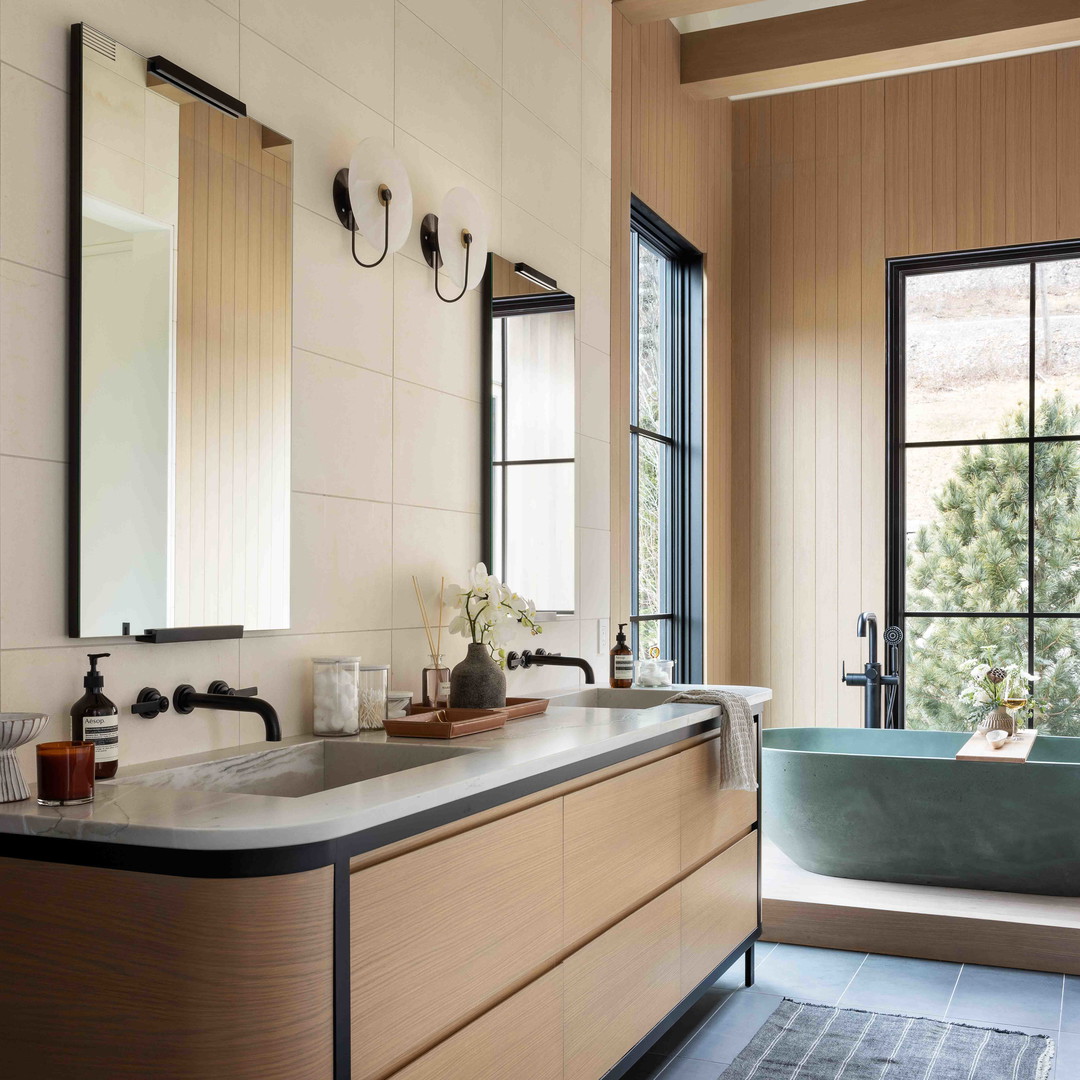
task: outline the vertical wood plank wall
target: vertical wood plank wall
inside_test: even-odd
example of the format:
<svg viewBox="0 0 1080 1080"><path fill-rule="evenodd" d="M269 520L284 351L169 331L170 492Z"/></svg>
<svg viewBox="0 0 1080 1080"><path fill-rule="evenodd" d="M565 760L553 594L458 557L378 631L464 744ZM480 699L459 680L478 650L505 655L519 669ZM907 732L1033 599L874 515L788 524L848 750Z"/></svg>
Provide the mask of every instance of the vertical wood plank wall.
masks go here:
<svg viewBox="0 0 1080 1080"><path fill-rule="evenodd" d="M866 608L884 615L885 438L885 259L893 256L1080 237L1080 50L1072 49L733 103L733 228L732 333L735 445L750 450L734 457L734 603L733 677L773 687L771 724L859 725L859 693L839 687L840 658L856 663L861 643L854 636L856 614Z"/></svg>
<svg viewBox="0 0 1080 1080"><path fill-rule="evenodd" d="M612 352L612 619L626 621L631 604L629 491L630 327L629 216L632 193L705 254L705 508L706 522L705 581L705 678L714 681L733 681L732 656L736 634L733 624L733 551L741 540L732 524L732 461L740 431L732 422L732 388L730 306L731 236L731 104L726 101L697 102L680 87L679 34L668 20L632 26L619 11L613 9L611 346Z"/></svg>
<svg viewBox="0 0 1080 1080"><path fill-rule="evenodd" d="M291 165L280 139L252 119L230 117L201 102L181 106L177 305L174 626L238 623L261 628L288 627L290 457L291 373Z"/></svg>

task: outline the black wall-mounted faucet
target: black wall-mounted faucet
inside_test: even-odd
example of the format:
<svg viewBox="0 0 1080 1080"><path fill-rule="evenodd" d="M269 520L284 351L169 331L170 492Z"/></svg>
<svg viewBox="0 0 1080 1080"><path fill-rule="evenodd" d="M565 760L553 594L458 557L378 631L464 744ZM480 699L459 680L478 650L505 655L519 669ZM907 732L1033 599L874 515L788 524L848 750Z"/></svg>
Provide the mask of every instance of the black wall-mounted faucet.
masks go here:
<svg viewBox="0 0 1080 1080"><path fill-rule="evenodd" d="M524 650L520 654L513 651L507 654L506 665L509 670L515 670L519 667L526 670L533 666L551 666L576 667L583 671L586 684L591 685L595 684L595 678L593 670L588 661L578 657L565 657L560 654L549 653L541 648L534 651Z"/></svg>
<svg viewBox="0 0 1080 1080"><path fill-rule="evenodd" d="M842 681L845 685L862 687L864 692L864 728L882 728L882 688L889 698L888 719L887 726L893 726L892 715L899 683L899 644L903 639L903 631L894 625L885 629L884 638L889 647L890 659L890 671L884 673L878 658L877 629L877 615L871 612L861 612L857 621L857 636L868 638L868 659L862 674L849 674L842 662Z"/></svg>
<svg viewBox="0 0 1080 1080"><path fill-rule="evenodd" d="M267 741L281 741L281 732L276 709L266 701L257 697L257 687L235 690L221 679L211 683L206 694L199 693L189 684L183 684L177 687L173 696L173 705L177 713L188 714L198 708L202 708L254 713L260 716L264 723Z"/></svg>

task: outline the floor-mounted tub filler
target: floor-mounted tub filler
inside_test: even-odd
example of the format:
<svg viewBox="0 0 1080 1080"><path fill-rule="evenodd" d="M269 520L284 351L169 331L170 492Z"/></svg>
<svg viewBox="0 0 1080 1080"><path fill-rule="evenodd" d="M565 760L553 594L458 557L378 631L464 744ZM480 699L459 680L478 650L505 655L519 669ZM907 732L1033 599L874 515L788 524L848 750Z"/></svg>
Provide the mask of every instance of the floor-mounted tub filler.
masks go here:
<svg viewBox="0 0 1080 1080"><path fill-rule="evenodd" d="M964 733L883 729L775 728L763 732L763 834L804 870L833 877L1080 897L1080 739L1040 736L1026 764L1008 765L953 760L969 736Z"/></svg>

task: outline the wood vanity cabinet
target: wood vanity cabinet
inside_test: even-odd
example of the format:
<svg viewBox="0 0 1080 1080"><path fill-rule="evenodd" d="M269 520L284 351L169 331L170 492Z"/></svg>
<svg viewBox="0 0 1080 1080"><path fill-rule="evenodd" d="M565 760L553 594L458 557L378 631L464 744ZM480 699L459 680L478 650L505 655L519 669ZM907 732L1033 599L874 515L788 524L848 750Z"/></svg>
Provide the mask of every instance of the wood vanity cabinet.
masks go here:
<svg viewBox="0 0 1080 1080"><path fill-rule="evenodd" d="M356 862L351 880L352 1080L480 1080L520 1076L536 1080L599 1080L759 928L757 794L720 791L719 739L710 734L586 776Z"/></svg>
<svg viewBox="0 0 1080 1080"><path fill-rule="evenodd" d="M274 877L195 878L0 857L0 1075L7 1080L259 1080L328 1080L333 1074L333 867Z"/></svg>
<svg viewBox="0 0 1080 1080"><path fill-rule="evenodd" d="M355 855L357 836L307 848L244 852L159 849L9 837L8 851L42 850L42 857L0 856L0 1076L14 1080L600 1080L716 971L747 947L759 928L757 797L720 791L718 732L711 731ZM47 861L54 853L121 861L126 868Z"/></svg>

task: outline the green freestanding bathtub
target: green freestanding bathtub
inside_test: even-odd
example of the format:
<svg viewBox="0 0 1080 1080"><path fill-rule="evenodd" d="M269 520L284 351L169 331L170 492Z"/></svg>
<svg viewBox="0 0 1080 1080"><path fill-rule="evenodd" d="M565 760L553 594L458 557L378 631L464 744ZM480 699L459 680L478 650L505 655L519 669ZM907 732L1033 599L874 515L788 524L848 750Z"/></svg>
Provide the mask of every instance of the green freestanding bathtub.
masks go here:
<svg viewBox="0 0 1080 1080"><path fill-rule="evenodd" d="M959 762L953 758L969 736L962 733L872 729L780 728L763 732L762 798L764 835L802 868L819 874L859 879L1080 897L1080 738L1039 736L1026 764Z"/></svg>

